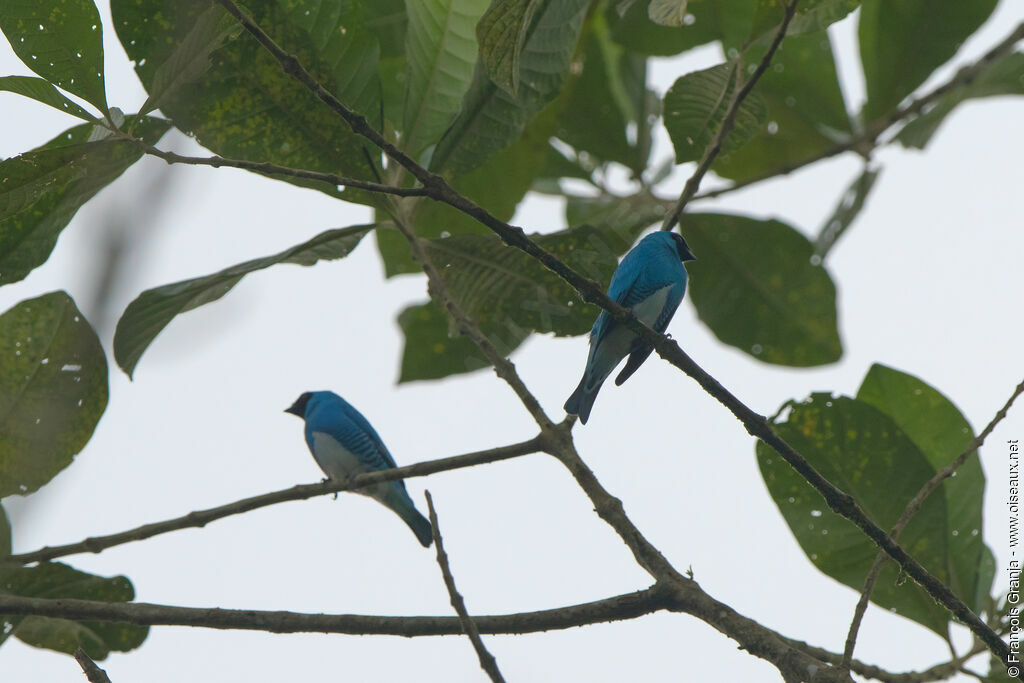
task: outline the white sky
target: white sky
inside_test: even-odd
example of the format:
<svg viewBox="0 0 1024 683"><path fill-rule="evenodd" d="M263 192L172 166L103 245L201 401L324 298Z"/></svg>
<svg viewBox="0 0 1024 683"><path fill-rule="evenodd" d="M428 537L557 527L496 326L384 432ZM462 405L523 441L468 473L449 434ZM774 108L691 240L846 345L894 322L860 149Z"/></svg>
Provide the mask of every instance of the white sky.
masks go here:
<svg viewBox="0 0 1024 683"><path fill-rule="evenodd" d="M371 237L346 259L309 268L282 266L251 275L223 300L174 320L140 361L134 384L112 365L110 323L100 332L112 366L110 403L92 441L54 481L29 499L6 499L17 552L121 530L320 478L295 418L281 412L303 390L329 388L349 398L374 424L401 465L531 438L536 429L509 389L488 370L439 382L396 385L402 338L394 317L404 305L426 299L422 275L386 281ZM834 365L802 371L765 365L717 341L685 302L668 330L700 364L758 412L770 414L784 401L824 389L852 396L873 361L915 374L952 398L977 430L984 426L1021 378L1020 253L1024 99L999 98L968 103L949 118L924 154L888 148L876 157L884 171L861 217L829 256L827 265L837 285L844 358ZM816 571L800 550L760 480L752 440L733 417L685 376L654 356L626 386L604 388L590 424L576 431L580 453L641 529L680 570L689 567L710 595L785 635L840 651L858 594ZM84 571L131 577L140 601L191 606L399 615L452 614L433 552L422 549L396 516L363 496L343 495L283 505L66 561ZM141 239L110 306L115 316L142 290L278 251L328 229L368 221L368 210L236 170L172 167L147 158L78 213L47 263L21 282L0 289L0 310L57 288L69 291L90 318L100 233L113 215L130 223ZM556 607L645 588L651 582L557 461L538 455L407 482L422 510L424 486L434 495L453 572L472 613L493 614ZM156 626L140 649L101 662L114 683L207 680L477 681L484 678L467 639L286 635ZM776 670L692 616L659 614L632 621L528 636L484 637L507 679L521 681L775 681ZM692 205L784 219L812 236L861 166L850 154L716 202ZM897 672L924 668L948 659L947 645L927 630L871 606L858 642L857 657ZM538 336L513 355L523 378L555 419L582 371L587 339ZM987 476L985 538L998 557L997 589L1007 588L1006 438L1024 438L1024 406L1019 406L991 437L981 456ZM23 152L75 124L77 120L5 93L0 158ZM81 675L73 659L10 641L0 650L0 671L11 681L74 680ZM103 8L108 101L127 112L146 99ZM1020 3L1004 2L953 63L967 62L1001 39L1024 15ZM832 28L849 102L859 103L863 92L851 20ZM717 62L717 50L703 48L687 58L657 61L652 79L662 93L679 74ZM562 206L543 197L525 202L515 220L532 231L560 227ZM171 198L159 212L149 210L153 178L170 185ZM28 74L4 42L0 49L0 74ZM175 134L160 146L200 154L194 144ZM669 154L667 137L660 133L655 159ZM691 170L688 165L672 176L677 190ZM956 639L962 652L970 641L961 628Z"/></svg>

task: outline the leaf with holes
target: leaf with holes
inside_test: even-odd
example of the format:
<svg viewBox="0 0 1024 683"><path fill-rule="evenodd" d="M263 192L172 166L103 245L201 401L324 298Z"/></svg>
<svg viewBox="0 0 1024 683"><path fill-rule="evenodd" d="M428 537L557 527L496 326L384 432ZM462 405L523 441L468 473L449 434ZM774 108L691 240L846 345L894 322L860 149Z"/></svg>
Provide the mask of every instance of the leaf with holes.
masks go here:
<svg viewBox="0 0 1024 683"><path fill-rule="evenodd" d="M183 131L194 135L200 143L221 156L273 163L375 181L371 160L379 158L379 152L350 130L349 125L305 87L283 71L279 63L246 31L209 54L209 66L197 77L161 95L160 108ZM378 68L381 49L379 39L368 23L376 10L360 0L256 0L245 4L249 13L282 48L295 55L322 85L348 107L366 115L372 124L380 129L381 91ZM173 0L112 0L111 9L117 34L147 92L154 96L163 88L161 72L196 31L207 10L206 4ZM333 196L361 197L363 201L374 201L356 193L340 193L335 186L316 181L281 178L296 185L317 189Z"/></svg>
<svg viewBox="0 0 1024 683"><path fill-rule="evenodd" d="M0 642L12 635L29 645L71 654L80 646L93 660L104 660L112 651L125 652L139 647L148 635L148 627L108 621L81 621L39 616L0 616ZM118 603L129 602L134 599L134 587L124 575L107 578L82 572L62 563L48 562L35 566L4 570L0 593L24 597L53 599L66 598Z"/></svg>
<svg viewBox="0 0 1024 683"><path fill-rule="evenodd" d="M703 213L687 214L681 230L698 258L686 266L690 276L690 295L699 316L722 342L732 345L764 362L802 367L831 363L841 358L842 348L837 328L836 291L832 280L825 267L812 263L813 247L806 237L790 226L775 220L764 221L736 215Z"/></svg>
<svg viewBox="0 0 1024 683"><path fill-rule="evenodd" d="M34 0L4 0L0 5L0 28L23 63L35 73L57 86L84 99L105 113L107 109L104 85L104 67L101 20L93 0L63 0L57 3Z"/></svg>
<svg viewBox="0 0 1024 683"><path fill-rule="evenodd" d="M68 224L80 207L104 187L113 181L142 156L142 151L131 142L108 140L85 142L95 126L86 124L72 128L40 148L0 162L0 176L4 181L0 186L0 285L18 281L47 260L60 233ZM169 127L166 123L157 119L144 118L137 127L134 134L150 143L155 143Z"/></svg>
<svg viewBox="0 0 1024 683"><path fill-rule="evenodd" d="M884 529L891 528L915 493L936 472L918 447L889 416L869 404L850 398L815 393L809 400L793 406L785 422L774 424L775 431L807 459L825 478L856 499L868 516ZM756 448L760 471L771 496L805 554L820 571L859 592L879 548L851 522L828 509L820 494L771 448L759 441ZM939 579L968 601L974 598L973 592L965 593L950 569L953 562L947 496L939 489L928 498L900 536L900 545ZM879 577L871 601L921 624L944 637L950 614L913 581L899 581L898 566L887 562Z"/></svg>
<svg viewBox="0 0 1024 683"><path fill-rule="evenodd" d="M108 396L108 375L106 359L95 332L65 292L55 292L19 303L0 316L0 455L0 496L31 493L46 483L67 466L89 440L106 407Z"/></svg>
<svg viewBox="0 0 1024 683"><path fill-rule="evenodd" d="M117 324L114 341L114 354L119 366L131 377L140 358L159 333L178 315L219 299L225 295L247 274L281 263L309 266L321 260L332 260L346 257L375 225L371 224L327 231L305 242L273 255L238 264L212 274L158 287L144 292L131 302Z"/></svg>
<svg viewBox="0 0 1024 683"><path fill-rule="evenodd" d="M39 78L22 76L9 76L0 78L0 91L6 91L22 95L48 105L56 109L90 122L96 121L94 117L62 94L51 84L47 81Z"/></svg>
<svg viewBox="0 0 1024 683"><path fill-rule="evenodd" d="M857 398L885 412L915 444L936 471L945 467L969 447L975 436L971 427L961 412L946 396L916 377L876 363L870 369L858 391ZM946 479L932 496L944 491L948 505L949 548L947 574L954 579L954 590L978 614L985 608L993 579L988 574L982 531L985 478L977 455L972 455L956 472L956 476Z"/></svg>
<svg viewBox="0 0 1024 683"><path fill-rule="evenodd" d="M725 63L703 70L690 73L677 80L665 95L663 109L664 124L674 144L677 163L699 160L719 129L736 91L738 81L742 83L743 74L739 72L736 63ZM766 105L755 89L740 105L735 120L735 127L722 143L722 154L727 154L739 148L758 133L766 123Z"/></svg>

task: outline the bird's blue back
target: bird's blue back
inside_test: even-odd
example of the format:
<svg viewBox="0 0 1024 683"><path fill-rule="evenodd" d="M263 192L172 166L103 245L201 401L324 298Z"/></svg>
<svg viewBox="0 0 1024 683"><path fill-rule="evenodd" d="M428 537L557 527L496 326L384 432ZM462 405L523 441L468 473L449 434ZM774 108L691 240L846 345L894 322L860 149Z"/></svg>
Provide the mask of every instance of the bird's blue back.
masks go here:
<svg viewBox="0 0 1024 683"><path fill-rule="evenodd" d="M347 449L359 457L360 461L370 470L381 470L396 467L396 463L376 431L362 414L341 397L330 391L314 392L306 407L305 416L305 439L311 450L314 449L313 433L317 432L329 434Z"/></svg>
<svg viewBox="0 0 1024 683"><path fill-rule="evenodd" d="M687 274L679 258L676 245L671 234L667 232L657 232L643 238L623 259L614 273L608 289L608 296L624 307L631 307L643 301L653 293L669 285L673 285L665 305L663 314L653 327L661 332L681 301L685 291ZM607 312L602 310L591 331L592 344L599 342L614 326L615 321Z"/></svg>

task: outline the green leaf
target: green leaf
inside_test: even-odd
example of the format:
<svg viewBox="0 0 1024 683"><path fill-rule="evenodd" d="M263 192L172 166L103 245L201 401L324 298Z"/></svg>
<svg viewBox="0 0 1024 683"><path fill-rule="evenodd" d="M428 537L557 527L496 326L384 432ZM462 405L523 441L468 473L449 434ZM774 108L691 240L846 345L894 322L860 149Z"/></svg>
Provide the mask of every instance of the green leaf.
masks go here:
<svg viewBox="0 0 1024 683"><path fill-rule="evenodd" d="M737 149L725 149L712 167L721 176L740 181L769 173L782 166L803 161L827 150L851 136L851 128L837 74L830 40L827 32L785 38L773 59L772 65L759 81L755 90L763 99L767 124L761 127L748 143ZM754 64L762 58L765 49L750 49L746 56L746 63Z"/></svg>
<svg viewBox="0 0 1024 683"><path fill-rule="evenodd" d="M0 91L8 91L28 97L89 122L94 122L95 118L78 105L64 96L51 84L46 80L33 77L19 76L8 76L0 78Z"/></svg>
<svg viewBox="0 0 1024 683"><path fill-rule="evenodd" d="M65 292L54 292L38 298L24 301L0 315L0 416L0 496L31 493L46 483L67 466L89 440L106 407L108 396L108 375L106 359L95 332Z"/></svg>
<svg viewBox="0 0 1024 683"><path fill-rule="evenodd" d="M0 186L0 285L19 281L48 258L61 231L65 228L79 208L141 157L142 151L131 142L105 140L97 142L85 142L94 125L81 125L64 133L40 148L0 162L0 176L4 181ZM154 144L168 128L166 122L146 117L137 127L135 135Z"/></svg>
<svg viewBox="0 0 1024 683"><path fill-rule="evenodd" d="M803 367L832 363L840 358L842 349L837 327L835 286L825 268L812 262L813 247L806 237L790 226L775 220L764 221L742 216L706 213L687 214L681 229L698 259L686 265L690 276L690 295L699 316L723 343L729 344L767 363Z"/></svg>
<svg viewBox="0 0 1024 683"><path fill-rule="evenodd" d="M408 63L404 113L404 150L415 156L428 146L435 143L455 116L472 79L476 59L477 43L474 29L487 5L487 0L406 0L409 23L405 44Z"/></svg>
<svg viewBox="0 0 1024 683"><path fill-rule="evenodd" d="M406 307L397 318L405 338L399 382L440 379L448 376L470 372L488 367L490 364L473 341L453 330L448 315L433 302ZM502 355L507 356L529 336L529 331L518 327L510 320L507 325L491 328L482 323L481 329Z"/></svg>
<svg viewBox="0 0 1024 683"><path fill-rule="evenodd" d="M492 82L513 96L517 94L519 89L522 53L530 27L537 12L552 0L493 0L481 18L476 28L477 38L480 48L480 58Z"/></svg>
<svg viewBox="0 0 1024 683"><path fill-rule="evenodd" d="M858 391L857 399L873 406L886 413L917 446L936 472L947 465L970 446L975 434L966 419L953 403L941 393L916 377L879 364L873 364ZM984 576L987 570L982 566L985 549L982 533L982 504L984 496L985 478L977 456L972 456L957 471L955 477L946 479L933 496L943 492L947 500L949 536L946 572L951 579L953 591L966 600L973 610L980 613L986 606L992 579Z"/></svg>
<svg viewBox="0 0 1024 683"><path fill-rule="evenodd" d="M632 145L627 137L627 128L630 123L637 124L644 118L643 99L646 94L646 60L628 54L619 46L611 42L603 16L599 14L593 21L592 30L584 40L582 70L578 77L572 79L566 89L567 104L560 120L557 136L576 149L585 151L604 161L619 161L639 174L646 164L646 147Z"/></svg>
<svg viewBox="0 0 1024 683"><path fill-rule="evenodd" d="M72 654L80 646L93 660L104 660L111 651L125 652L139 647L148 635L148 627L101 621L79 621L37 616L2 616L0 620L0 642L11 634L31 646ZM128 602L134 599L134 588L125 576L106 578L82 572L62 563L47 562L33 567L22 567L5 574L0 585L0 593L25 597L54 599L66 598L110 602Z"/></svg>
<svg viewBox="0 0 1024 683"><path fill-rule="evenodd" d="M1024 53L1017 52L1006 55L989 64L970 84L952 90L941 97L920 115L913 119L903 127L895 138L906 147L923 149L950 113L961 103L969 99L1003 95L1024 95Z"/></svg>
<svg viewBox="0 0 1024 683"><path fill-rule="evenodd" d="M183 131L194 135L201 144L221 156L273 163L375 181L371 163L380 156L324 103L285 72L272 56L247 31L211 53L209 68L197 79L164 95L159 108ZM256 21L284 49L297 56L300 62L342 102L367 115L373 125L380 125L380 84L376 73L380 49L377 37L364 20L369 14L363 3L356 0L255 0L246 6ZM154 93L157 70L182 46L206 8L205 4L167 0L112 0L111 8L118 36L147 92ZM285 179L293 183L340 197L337 187L314 181Z"/></svg>
<svg viewBox="0 0 1024 683"><path fill-rule="evenodd" d="M106 114L107 108L104 88L102 30L100 17L93 0L63 0L58 3L35 0L4 0L0 5L0 28L23 63L35 73L66 91L83 98Z"/></svg>
<svg viewBox="0 0 1024 683"><path fill-rule="evenodd" d="M210 57L213 52L221 47L226 40L237 37L242 31L241 25L220 6L212 5L197 17L196 22L162 64L155 70L149 90L149 96L140 110L141 115L159 108L164 99L186 85L200 78L210 67Z"/></svg>
<svg viewBox="0 0 1024 683"><path fill-rule="evenodd" d="M510 220L517 206L545 165L549 139L554 129L559 106L562 101L560 97L533 120L516 143L502 150L480 167L453 179L452 184L455 189L502 220ZM474 219L440 202L421 200L414 208L411 218L416 234L423 239L468 233L491 234L489 230ZM407 240L396 231L378 231L376 235L387 277L407 273L419 273L422 269L412 260Z"/></svg>
<svg viewBox="0 0 1024 683"><path fill-rule="evenodd" d="M114 342L114 356L122 370L131 377L140 358L159 333L178 315L219 299L229 292L246 274L281 263L311 266L321 260L333 260L345 257L357 246L362 237L377 226L372 224L326 231L308 241L273 255L244 262L206 276L186 280L145 291L129 304L116 327Z"/></svg>
<svg viewBox="0 0 1024 683"><path fill-rule="evenodd" d="M649 17L649 0L644 0L630 5L621 17L614 2L610 3L605 15L611 27L611 36L614 41L632 52L644 55L671 56L718 39L720 35L718 16L719 7L717 2L693 1L686 10L693 19L691 24L680 27L668 27L655 24Z"/></svg>
<svg viewBox="0 0 1024 683"><path fill-rule="evenodd" d="M883 528L891 528L915 493L936 471L919 449L891 418L867 403L849 398L815 394L806 402L793 406L786 423L774 425L777 433L799 451L823 476L857 500L868 516ZM765 443L757 442L758 463L768 490L805 554L820 571L859 592L879 549L852 523L828 509L820 495ZM940 489L927 499L901 535L900 545L946 585L957 578L949 573L952 552L947 497ZM881 572L872 595L873 603L920 623L944 638L950 614L913 581L898 581L898 566L888 562ZM974 593L959 593L963 598L972 599Z"/></svg>
<svg viewBox="0 0 1024 683"><path fill-rule="evenodd" d="M815 256L823 260L839 238L858 216L880 172L866 167L861 174L843 193L832 214L824 223L815 242L814 247Z"/></svg>
<svg viewBox="0 0 1024 683"><path fill-rule="evenodd" d="M866 123L882 117L894 108L936 69L952 57L963 43L989 16L997 4L997 0L973 0L967 3L960 0L863 0L858 29L862 65L866 82L867 100L862 113Z"/></svg>
<svg viewBox="0 0 1024 683"><path fill-rule="evenodd" d="M557 2L549 1L539 8L533 22L528 26L519 63L520 87L515 97L497 85L489 78L485 67L478 62L471 85L463 101L461 111L438 144L432 157L431 169L459 175L479 166L519 137L526 125L548 103L556 97L568 75L570 64L590 2L586 0L562 0Z"/></svg>
<svg viewBox="0 0 1024 683"><path fill-rule="evenodd" d="M739 73L736 63L725 63L703 70L690 73L676 80L664 97L664 124L674 144L677 163L699 160L721 125L738 84L742 85L743 74ZM735 121L735 127L723 142L722 153L727 154L737 149L759 132L766 122L765 103L755 89L740 105Z"/></svg>

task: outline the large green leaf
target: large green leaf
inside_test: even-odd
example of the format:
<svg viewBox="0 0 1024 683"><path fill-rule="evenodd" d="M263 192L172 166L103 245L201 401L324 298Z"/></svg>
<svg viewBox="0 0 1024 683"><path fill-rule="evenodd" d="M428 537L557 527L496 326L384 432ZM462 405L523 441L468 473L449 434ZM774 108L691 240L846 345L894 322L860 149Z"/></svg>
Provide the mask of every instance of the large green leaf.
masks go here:
<svg viewBox="0 0 1024 683"><path fill-rule="evenodd" d="M664 97L663 112L664 124L674 144L677 163L699 160L719 129L735 92L742 85L744 76L735 61L687 74L677 79ZM766 105L755 89L741 104L737 112L734 129L725 139L722 146L722 154L727 154L739 148L758 133L766 123Z"/></svg>
<svg viewBox="0 0 1024 683"><path fill-rule="evenodd" d="M85 142L94 126L86 124L71 129L37 149L0 162L0 176L4 181L0 186L0 285L21 280L32 270L46 261L53 249L60 233L67 225L80 207L141 157L142 151L130 142L106 140L95 142ZM147 118L140 121L134 135L154 144L168 128L166 123L157 119Z"/></svg>
<svg viewBox="0 0 1024 683"><path fill-rule="evenodd" d="M892 419L869 404L850 398L815 394L806 402L793 406L787 420L774 428L822 475L855 498L867 514L884 529L892 527L909 501L935 471L923 453ZM829 510L820 495L768 446L758 440L757 457L761 472L772 498L806 555L819 570L859 592L879 549L853 523ZM946 495L940 490L929 497L901 535L900 544L940 580L964 598L973 599L973 592L964 593L949 569L953 560ZM913 581L899 581L897 565L886 563L872 593L872 602L922 624L944 637L950 614Z"/></svg>
<svg viewBox="0 0 1024 683"><path fill-rule="evenodd" d="M860 5L860 0L801 0L795 14L787 29L787 36L799 35L812 32L817 32L846 17ZM765 46L773 40L783 19L787 3L783 0L759 0L750 38L757 38L756 43Z"/></svg>
<svg viewBox="0 0 1024 683"><path fill-rule="evenodd" d="M238 37L243 27L219 5L212 5L196 17L195 23L173 50L167 58L155 71L149 89L149 96L138 113L143 114L159 108L163 100L185 86L201 77L210 66L210 56L230 38Z"/></svg>
<svg viewBox="0 0 1024 683"><path fill-rule="evenodd" d="M1024 53L1017 52L1006 55L990 64L968 85L954 89L938 99L931 107L905 125L895 138L905 146L923 149L946 118L959 104L969 99L1005 95L1024 95Z"/></svg>
<svg viewBox="0 0 1024 683"><path fill-rule="evenodd" d="M913 376L876 363L871 367L858 392L857 399L870 404L887 414L915 444L936 471L948 465L970 445L974 438L974 433L966 419L950 400L931 386ZM982 508L985 480L978 456L972 456L956 471L956 476L945 480L940 489L946 496L950 534L947 572L953 579L954 590L967 601L973 610L980 613L986 606L993 577L986 575L983 561L985 549L982 533Z"/></svg>
<svg viewBox="0 0 1024 683"><path fill-rule="evenodd" d="M518 138L529 121L548 103L556 97L569 72L570 64L590 0L561 0L547 2L537 9L534 19L527 28L519 62L520 86L515 96L495 84L489 77L483 64L478 62L471 85L463 101L461 111L436 147L431 162L431 169L460 175L481 165L497 152Z"/></svg>
<svg viewBox="0 0 1024 683"><path fill-rule="evenodd" d="M35 299L23 301L0 316L0 433L0 496L32 493L67 466L89 440L106 406L108 397L108 376L106 359L96 334L66 293L54 292Z"/></svg>
<svg viewBox="0 0 1024 683"><path fill-rule="evenodd" d="M321 260L334 260L348 255L375 225L362 225L326 231L308 241L273 255L244 262L209 275L166 285L145 291L129 304L117 325L114 340L114 356L122 370L131 377L140 358L159 333L178 315L219 299L229 292L245 275L281 263L310 266Z"/></svg>
<svg viewBox="0 0 1024 683"><path fill-rule="evenodd" d="M0 78L0 90L19 94L33 99L59 110L90 122L96 120L90 114L59 92L54 86L44 79L22 76L9 76Z"/></svg>
<svg viewBox="0 0 1024 683"><path fill-rule="evenodd" d="M511 220L516 208L546 164L548 152L548 140L555 127L558 110L563 100L559 98L532 121L517 142L499 152L480 167L452 180L453 187L500 219ZM471 217L445 204L428 200L420 200L409 215L417 235L423 238L431 238L468 233L491 234L489 230ZM398 231L377 231L376 236L387 277L407 273L420 273L420 266L412 260L407 240Z"/></svg>
<svg viewBox="0 0 1024 683"><path fill-rule="evenodd" d="M951 58L963 43L989 16L997 4L996 0L863 0L858 29L861 59L867 88L867 100L862 114L866 122L880 118L894 108L937 68Z"/></svg>
<svg viewBox="0 0 1024 683"><path fill-rule="evenodd" d="M837 361L842 352L837 326L835 287L826 269L812 262L813 247L806 237L790 226L775 220L764 221L736 215L697 213L686 215L680 228L699 259L686 265L690 276L690 295L699 316L721 340L765 362L793 366L813 366Z"/></svg>
<svg viewBox="0 0 1024 683"><path fill-rule="evenodd" d="M787 37L773 58L772 65L757 84L754 92L763 98L766 124L759 127L752 139L741 147L727 147L713 166L717 174L736 180L744 180L766 174L782 166L805 160L832 147L839 141L849 137L851 128L838 79L830 40L827 32ZM760 61L765 49L750 49L746 56L748 63Z"/></svg>
<svg viewBox="0 0 1024 683"><path fill-rule="evenodd" d="M398 322L405 338L399 382L438 379L481 369L491 365L473 341L453 330L449 316L431 300L423 304L409 306L398 315ZM507 356L529 336L529 331L510 322L493 328L485 324L480 324L481 330L502 354Z"/></svg>
<svg viewBox="0 0 1024 683"><path fill-rule="evenodd" d="M107 111L104 84L102 28L99 14L92 0L63 0L58 3L35 0L4 0L0 5L0 28L21 60L34 72L48 81L71 93L81 97L103 111Z"/></svg>
<svg viewBox="0 0 1024 683"><path fill-rule="evenodd" d="M113 651L125 652L139 647L148 635L148 627L103 621L79 621L37 616L0 616L0 642L12 635L30 645L72 654L80 647L94 660L103 660ZM35 598L67 598L111 602L128 602L134 599L134 587L124 575L107 578L88 574L61 563L44 563L33 567L23 567L5 572L0 583L0 593Z"/></svg>
<svg viewBox="0 0 1024 683"><path fill-rule="evenodd" d="M487 0L407 0L406 5L410 25L406 35L406 49L408 65L404 112L403 149L416 156L426 147L436 142L458 111L462 99L471 82L476 61L477 42L474 27L487 6Z"/></svg>
<svg viewBox="0 0 1024 683"><path fill-rule="evenodd" d="M647 140L638 139L633 145L627 136L627 128L630 123L639 126L646 113L643 107L646 90L646 60L626 53L621 47L611 41L603 14L593 19L591 30L584 40L582 71L566 88L567 103L560 120L557 136L578 150L585 151L604 161L618 161L640 174L646 164Z"/></svg>
<svg viewBox="0 0 1024 683"><path fill-rule="evenodd" d="M283 70L273 57L247 32L211 53L209 67L200 77L162 96L160 107L181 130L195 135L199 142L221 156L273 163L371 180L375 179L370 163L380 155L355 135L341 118ZM380 86L377 71L380 48L378 39L365 20L370 13L359 0L256 0L247 3L247 10L278 44L299 58L300 62L343 103L366 115L374 125L380 125ZM152 94L158 85L157 74L193 33L207 8L205 4L170 0L112 0L111 7L118 36L145 87ZM312 187L337 197L338 188L318 182L288 179L298 185Z"/></svg>

